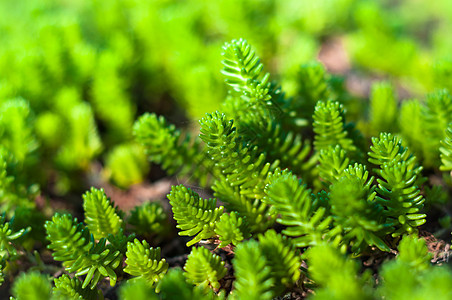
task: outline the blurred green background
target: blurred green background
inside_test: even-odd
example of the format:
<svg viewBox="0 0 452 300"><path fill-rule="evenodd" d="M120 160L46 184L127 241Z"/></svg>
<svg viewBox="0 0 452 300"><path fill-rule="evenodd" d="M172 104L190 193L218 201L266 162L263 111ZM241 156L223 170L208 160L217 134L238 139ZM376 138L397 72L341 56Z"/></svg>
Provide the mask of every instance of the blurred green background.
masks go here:
<svg viewBox="0 0 452 300"><path fill-rule="evenodd" d="M182 127L193 124L206 113L218 109L227 92L221 74L221 46L232 39L243 37L253 45L273 79L278 80L289 97L299 87L298 72L301 65L319 58L329 71L342 77L351 93L367 99L372 80L388 79L395 85L400 95L406 98L417 97L438 87L452 88L452 1L448 0L372 0L286 0L223 0L215 1L193 0L180 1L170 0L141 1L135 0L58 0L22 1L0 0L0 140L3 147L14 156L14 163L21 166L26 182L29 176L43 188L62 195L77 187L76 175L88 173L94 161L102 163L104 176L122 188L141 181L149 170L143 150L132 141L132 125L137 116L148 111L164 115L170 122Z"/></svg>

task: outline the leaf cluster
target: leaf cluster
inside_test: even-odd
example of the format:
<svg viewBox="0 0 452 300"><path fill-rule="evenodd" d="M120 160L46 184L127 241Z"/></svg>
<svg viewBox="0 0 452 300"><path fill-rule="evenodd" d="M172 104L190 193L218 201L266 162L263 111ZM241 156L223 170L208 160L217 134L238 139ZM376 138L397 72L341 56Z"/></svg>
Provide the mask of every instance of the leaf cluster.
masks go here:
<svg viewBox="0 0 452 300"><path fill-rule="evenodd" d="M51 283L47 275L54 269L43 263L38 254L28 255L35 237L23 237L30 229L20 225L36 211L30 177L20 174L34 169L33 159L38 139L53 153L60 183L68 179L68 187L63 184L57 189L61 195L72 189L71 174L87 172L94 157L100 154L108 138L97 130L97 117L105 123L107 132L114 129L127 136L132 128L126 90L118 81L119 104L107 113L98 111L105 103L100 96L104 91L109 94L102 77L115 81L121 69L114 53L102 52L97 62L100 67L93 81L93 106L82 100L80 90L65 87L56 94L58 101L50 114L39 116L37 133L29 130L34 120L28 102L19 99L0 104L8 116L2 114L0 137L0 191L2 211L17 208L17 215L23 219L17 225L7 211L0 221L0 271L10 277L25 255L42 274L32 271L20 275L13 285L12 293L16 298L45 297L84 299L100 299L107 281L113 286L120 282L119 296L124 299L150 298L155 299L270 299L314 291L313 298L330 299L397 299L419 295L448 295L450 288L440 287L451 280L451 270L431 265L424 241L416 237L428 216L445 215L440 224L448 232L446 203L449 196L447 173L441 180L442 188L426 180L450 169L450 113L452 98L446 88L429 94L424 105L414 101L399 106L393 85L385 82L372 87L369 104L356 104L353 97L345 92L340 80L331 76L317 63L302 65L297 75L304 80L289 96L263 71L264 65L247 40L238 39L223 46L223 72L229 92L221 111L206 114L200 121L200 137L193 137L155 113L146 113L138 119L133 127L133 135L138 146L127 140L127 146L112 153L107 163L116 184L126 187L143 179L148 166L144 166L144 156L172 176L182 176L189 183L173 185L167 197L179 235L186 236L186 248L157 247L162 240L171 239L167 214L162 205L153 202L138 206L127 217L101 189L92 188L82 196L84 217L82 223L68 213L53 212L52 208L40 208L51 219L45 222L47 245L54 260L61 263L65 272ZM355 257L388 257L397 252L397 258L384 263L380 269L360 265ZM173 268L174 261L162 257L181 250L184 269ZM128 106L128 117L114 125L110 113ZM59 123L69 134L61 141L51 142ZM51 76L70 76L50 63ZM119 37L113 43L117 52L128 42ZM360 105L365 105L369 113L357 118ZM413 128L408 128L409 113L414 115ZM420 134L425 134L428 145L423 145ZM153 23L143 17L142 26ZM46 135L46 123L54 132ZM351 116L357 123L345 121ZM125 170L122 177L115 171Z"/></svg>

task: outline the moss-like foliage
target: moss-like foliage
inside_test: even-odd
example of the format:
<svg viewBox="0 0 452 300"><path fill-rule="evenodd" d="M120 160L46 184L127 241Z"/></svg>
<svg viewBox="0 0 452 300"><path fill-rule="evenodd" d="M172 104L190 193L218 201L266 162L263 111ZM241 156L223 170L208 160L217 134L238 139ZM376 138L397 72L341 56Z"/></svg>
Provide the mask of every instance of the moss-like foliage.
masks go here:
<svg viewBox="0 0 452 300"><path fill-rule="evenodd" d="M65 274L64 274L59 277L54 279L55 286L53 289L53 294L56 299L91 300L97 300L101 294L100 290L87 288L89 287L82 288L82 282L76 278L72 278Z"/></svg>
<svg viewBox="0 0 452 300"><path fill-rule="evenodd" d="M168 216L159 202L147 202L139 206L136 206L131 212L129 217L127 220L128 223L133 226L135 232L139 234L147 235L152 234L162 234L166 233L169 229Z"/></svg>
<svg viewBox="0 0 452 300"><path fill-rule="evenodd" d="M390 83L386 82L381 82L373 85L371 90L370 101L371 109L371 113L370 117L371 127L373 131L371 134L377 134L380 132L393 132L396 130L397 102L395 92L393 87Z"/></svg>
<svg viewBox="0 0 452 300"><path fill-rule="evenodd" d="M382 268L381 273L382 283L378 290L379 294L388 299L396 299L407 296L424 298L425 297L434 297L437 299L446 299L451 296L451 291L442 284L452 281L452 273L449 269L432 266L429 262L430 256L427 251L425 241L412 236L405 236L399 245L399 249L400 253L396 260L385 263Z"/></svg>
<svg viewBox="0 0 452 300"><path fill-rule="evenodd" d="M18 300L46 300L50 299L51 295L51 287L50 282L47 276L38 272L31 272L27 273L22 273L16 280L12 289L12 293L14 297Z"/></svg>
<svg viewBox="0 0 452 300"><path fill-rule="evenodd" d="M262 191L265 185L267 173L275 166L265 162L265 153L258 154L256 147L248 147L241 142L233 125L233 121L228 119L225 115L218 112L211 114L207 114L204 118L200 120L201 126L201 139L207 144L209 156L216 162L215 167L221 171L222 175L215 183L213 187L217 196L227 202L229 208L238 212L247 218L253 232L266 229L273 223L274 218L266 205L260 200L263 196Z"/></svg>
<svg viewBox="0 0 452 300"><path fill-rule="evenodd" d="M281 293L285 288L289 288L295 285L300 276L300 268L301 262L299 254L295 247L295 246L291 239L276 233L274 230L269 230L258 236L259 244L263 254L266 257L271 269L270 275L274 278L275 284L272 289L274 290L276 295Z"/></svg>
<svg viewBox="0 0 452 300"><path fill-rule="evenodd" d="M446 137L441 141L442 147L440 147L441 157L441 161L442 163L440 167L440 170L445 171L452 171L452 123L450 123L446 131Z"/></svg>
<svg viewBox="0 0 452 300"><path fill-rule="evenodd" d="M313 123L315 135L314 145L317 152L318 151L339 145L344 149L348 151L355 151L356 147L353 145L353 141L348 136L348 132L344 129L345 119L345 114L343 105L336 101L318 101L315 108L313 116L314 121Z"/></svg>
<svg viewBox="0 0 452 300"><path fill-rule="evenodd" d="M293 101L297 112L306 119L312 121L312 118L316 104L319 100L326 101L333 98L333 90L328 79L330 78L321 62L313 61L301 66L298 71L297 76L299 83L297 87L296 93L299 99Z"/></svg>
<svg viewBox="0 0 452 300"><path fill-rule="evenodd" d="M142 279L130 279L125 282L120 288L119 292L119 296L121 300L127 300L148 299L154 300L160 299L154 291L154 288L147 283L145 279L141 278Z"/></svg>
<svg viewBox="0 0 452 300"><path fill-rule="evenodd" d="M186 272L184 274L189 282L203 287L207 287L209 286L216 290L220 288L219 280L223 278L226 275L227 271L221 258L215 254L213 254L207 249L203 247L196 247L198 248L193 248L187 259L184 269Z"/></svg>
<svg viewBox="0 0 452 300"><path fill-rule="evenodd" d="M3 273L4 269L5 265L4 267L5 262L3 258L0 262L0 286L4 283L5 279L5 275L4 277L5 274Z"/></svg>
<svg viewBox="0 0 452 300"><path fill-rule="evenodd" d="M83 195L83 206L85 213L85 222L88 228L93 235L95 239L100 239L110 234L114 235L118 233L122 226L123 221L115 209L114 204L106 195L103 189L99 189L91 188L91 190Z"/></svg>
<svg viewBox="0 0 452 300"><path fill-rule="evenodd" d="M159 164L171 175L176 173L182 176L194 176L193 178L204 183L207 179L206 172L210 167L209 162L205 160L201 150L201 146L198 139L192 140L189 135L185 135L172 124L168 124L164 117L159 117L155 114L145 114L137 120L134 126L134 135L136 139L142 146L149 160Z"/></svg>
<svg viewBox="0 0 452 300"><path fill-rule="evenodd" d="M334 147L330 147L326 149L321 150L319 156L319 163L317 166L319 173L320 178L326 183L326 186L335 182L343 175L344 171L350 163L350 160L347 155L345 150L338 145Z"/></svg>
<svg viewBox="0 0 452 300"><path fill-rule="evenodd" d="M241 217L234 211L229 214L224 213L216 224L215 232L219 235L220 242L219 247L224 247L231 243L237 245L245 239L250 236L248 223L246 222L246 218Z"/></svg>
<svg viewBox="0 0 452 300"><path fill-rule="evenodd" d="M418 185L421 182L422 178L420 173L422 169L416 162L416 157L411 154L408 149L402 146L400 139L390 134L381 134L380 138L373 139L373 146L371 149L369 161L381 167L376 170L380 178L377 178L378 185L377 190L378 195L377 200L386 208L388 216L392 218L396 230L392 235L397 236L407 232L415 232L417 227L425 223L425 214L421 213L423 206L425 200L421 194Z"/></svg>
<svg viewBox="0 0 452 300"><path fill-rule="evenodd" d="M159 295L160 299L168 299L166 300L175 299L191 300L194 299L212 299L214 296L205 291L201 288L195 287L191 284L187 282L186 278L184 275L185 273L179 268L174 268L169 270L167 274L161 281L159 285L160 291ZM129 298L132 300L137 298Z"/></svg>
<svg viewBox="0 0 452 300"><path fill-rule="evenodd" d="M8 258L9 259L13 258L17 255L17 251L12 242L28 233L32 229L29 227L20 229L19 231L15 232L11 229L11 223L6 221L5 214L0 216L0 259Z"/></svg>
<svg viewBox="0 0 452 300"><path fill-rule="evenodd" d="M101 278L109 276L110 280L110 284L114 286L117 279L116 269L122 261L122 255L120 251L115 248L114 244L106 245L106 239L102 238L97 242L94 241L94 237L90 234L89 229L84 227L82 223L77 223L77 219L72 219L71 215L64 215L56 214L51 221L47 221L45 225L47 233L47 238L50 242L48 248L54 251L52 254L55 260L63 262L63 265L68 272L75 273L76 277L86 275L82 288L84 288L90 284L91 289L94 289Z"/></svg>
<svg viewBox="0 0 452 300"><path fill-rule="evenodd" d="M398 126L400 130L401 135L408 146L415 152L417 157L422 158L425 156L430 154L426 153L428 145L425 143L424 134L418 134L424 131L425 127L423 123L422 112L422 103L418 100L406 100L401 103L398 120Z"/></svg>
<svg viewBox="0 0 452 300"><path fill-rule="evenodd" d="M293 242L299 247L304 247L317 244L325 238L332 238L337 234L337 230L333 231L331 229L332 218L326 214L327 208L315 205L311 197L310 190L298 180L296 176L288 172L283 171L270 176L270 183L266 188L266 196L265 201L273 205L280 215L277 222L288 227L282 231L284 234L293 237Z"/></svg>
<svg viewBox="0 0 452 300"><path fill-rule="evenodd" d="M161 259L160 254L160 248L152 248L144 239L141 243L137 238L132 242L128 242L125 263L128 265L124 268L124 272L144 279L150 286L154 286L165 274L168 268L168 265L165 259Z"/></svg>
<svg viewBox="0 0 452 300"><path fill-rule="evenodd" d="M344 233L343 240L351 244L351 247L354 252L360 253L369 246L375 246L384 251L389 251L390 249L382 239L386 233L391 231L390 224L385 224L383 208L380 204L375 201L376 194L375 189L372 185L373 178L368 179L368 174L365 170L362 165L356 165L346 170L344 176L331 186L331 211L334 217L335 224L341 227Z"/></svg>
<svg viewBox="0 0 452 300"><path fill-rule="evenodd" d="M318 286L316 295L312 298L317 299L373 299L365 285L365 277L362 278L358 277L358 264L354 261L339 253L332 245L324 244L320 244L310 249L304 254L309 264L309 275L315 282Z"/></svg>
<svg viewBox="0 0 452 300"><path fill-rule="evenodd" d="M119 186L124 188L128 188L132 185L142 182L149 171L149 167L144 150L140 145L134 144L122 144L115 147L109 154L106 159L106 172L113 182Z"/></svg>
<svg viewBox="0 0 452 300"><path fill-rule="evenodd" d="M440 89L428 94L426 104L423 110L423 116L425 129L424 130L427 140L426 163L429 167L431 164L438 165L438 160L437 158L439 154L440 141L445 138L446 130L449 123L452 122L452 97L450 93L447 89Z"/></svg>
<svg viewBox="0 0 452 300"><path fill-rule="evenodd" d="M32 200L34 199L39 191L39 187L35 184L24 185L23 181L24 179L24 167L14 156L11 151L7 150L4 146L0 146L0 208L2 213L6 213L8 217L12 217L14 213L14 210L20 207L25 208L34 208L35 206Z"/></svg>
<svg viewBox="0 0 452 300"><path fill-rule="evenodd" d="M198 194L190 189L183 186L182 184L178 186L173 186L168 198L172 207L174 218L178 223L177 227L182 230L179 235L195 236L192 240L187 243L188 247L198 242L202 239L206 239L215 235L215 222L218 221L224 209L222 206L216 207L216 199L201 199Z"/></svg>
<svg viewBox="0 0 452 300"><path fill-rule="evenodd" d="M66 136L66 140L61 147L56 157L56 160L61 169L71 172L72 171L85 170L89 168L90 161L98 155L101 151L103 146L99 136L94 118L94 114L90 105L82 102L75 104L69 104L64 114L64 121L67 132L61 135Z"/></svg>
<svg viewBox="0 0 452 300"><path fill-rule="evenodd" d="M1 145L11 152L18 161L24 163L26 158L38 148L38 143L32 131L32 127L30 126L33 121L31 114L30 104L26 100L19 98L8 100L0 104L0 129L0 139Z"/></svg>
<svg viewBox="0 0 452 300"><path fill-rule="evenodd" d="M312 150L312 143L308 140L304 140L302 136L292 131L288 131L283 130L281 125L274 121L272 122L268 122L267 126L259 130L254 130L251 142L258 147L258 149L266 152L269 161L274 161L278 160L280 168L289 168L295 172L302 174L305 178L311 179L311 172L316 162L315 157L311 157L309 156Z"/></svg>
<svg viewBox="0 0 452 300"><path fill-rule="evenodd" d="M224 66L222 72L226 77L226 83L231 86L232 86L235 91L247 97L248 101L253 102L266 101L270 100L268 80L270 74L266 73L265 75L261 74L263 66L258 57L246 40L240 39L238 40L232 40L231 43L226 43L223 47L224 52L222 54L224 58L222 62Z"/></svg>
<svg viewBox="0 0 452 300"><path fill-rule="evenodd" d="M421 270L426 269L430 267L430 260L432 254L428 253L427 246L424 239L413 236L405 236L401 241L398 246L399 255L397 259L401 262L407 263L415 270Z"/></svg>
<svg viewBox="0 0 452 300"><path fill-rule="evenodd" d="M23 1L19 5L0 0L0 230L0 294L13 299L131 299L451 299L452 272L447 264L452 214L450 210L452 154L452 62L445 59L433 65L430 56L450 53L452 43L441 33L452 16L442 0L433 8L421 2L402 1L386 6L377 1L331 0L308 5L308 1L128 1ZM224 43L223 37L239 33L250 39L237 39ZM370 82L375 75L392 81ZM123 211L119 209L101 187L105 188ZM422 48L411 40L422 37ZM310 61L317 52L320 61ZM418 99L400 99L414 94ZM372 74L365 68L374 64Z"/></svg>
<svg viewBox="0 0 452 300"><path fill-rule="evenodd" d="M238 245L236 249L235 256L233 263L237 279L234 283L234 289L233 296L237 299L272 299L274 295L272 288L274 285L274 280L271 275L271 268L259 245L257 241L253 240L249 240Z"/></svg>

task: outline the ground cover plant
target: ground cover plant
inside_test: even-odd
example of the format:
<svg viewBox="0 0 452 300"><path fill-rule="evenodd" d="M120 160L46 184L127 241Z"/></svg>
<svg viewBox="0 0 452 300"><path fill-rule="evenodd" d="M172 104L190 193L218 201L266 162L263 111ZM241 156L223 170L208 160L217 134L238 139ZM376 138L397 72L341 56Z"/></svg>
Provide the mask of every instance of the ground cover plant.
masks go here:
<svg viewBox="0 0 452 300"><path fill-rule="evenodd" d="M449 262L452 221L452 100L449 61L440 55L451 48L441 37L447 24L447 1L420 13L416 22L400 12L411 7L408 0L392 6L385 1L324 1L316 7L300 2L259 1L227 3L119 0L106 3L82 0L78 5L56 1L26 2L20 9L7 1L0 3L2 17L0 95L0 299L8 299L356 299L451 299L452 273ZM323 64L312 56L341 34L355 69L337 72L323 56ZM438 41L425 40L417 28L419 24L428 24L428 35L438 35ZM368 94L353 88L357 75L369 84ZM287 8L301 8L311 13L296 17ZM228 28L233 15L244 21ZM287 40L293 30L300 33L290 44ZM11 25L16 14L26 17ZM38 24L30 30L29 22Z"/></svg>

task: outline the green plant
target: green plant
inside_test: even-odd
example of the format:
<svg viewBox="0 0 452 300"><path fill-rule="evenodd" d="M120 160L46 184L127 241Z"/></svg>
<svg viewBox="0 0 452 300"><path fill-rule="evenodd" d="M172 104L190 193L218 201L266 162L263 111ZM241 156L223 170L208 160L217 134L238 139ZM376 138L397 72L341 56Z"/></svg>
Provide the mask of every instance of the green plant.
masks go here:
<svg viewBox="0 0 452 300"><path fill-rule="evenodd" d="M223 68L222 72L227 78L225 82L232 87L237 92L247 98L247 100L251 105L257 102L265 102L272 99L269 93L269 88L268 81L270 74L268 73L262 76L261 73L263 66L258 57L246 40L241 39L239 40L234 40L230 43L226 43L223 47L224 52L222 54L225 59L222 62L225 67Z"/></svg>
<svg viewBox="0 0 452 300"><path fill-rule="evenodd" d="M59 299L77 299L85 300L83 299L91 300L95 300L99 298L101 294L100 290L87 288L89 287L82 288L82 282L76 278L72 278L65 274L64 274L59 277L54 279L55 286L53 289L54 298Z"/></svg>
<svg viewBox="0 0 452 300"><path fill-rule="evenodd" d="M95 239L105 238L109 234L116 235L120 230L123 222L120 216L118 215L114 205L102 189L100 190L91 187L91 190L83 195L83 205L85 213L85 222L89 230L93 235Z"/></svg>
<svg viewBox="0 0 452 300"><path fill-rule="evenodd" d="M220 287L219 281L226 275L227 271L225 267L224 268L224 263L219 256L213 254L207 249L203 247L194 247L191 252L184 267L185 272L184 274L187 278L188 282L205 287L211 286L213 289L218 290Z"/></svg>
<svg viewBox="0 0 452 300"><path fill-rule="evenodd" d="M429 264L430 254L429 256L424 240L411 236L405 236L399 244L399 249L400 253L396 260L388 262L383 265L381 273L382 283L378 290L380 294L389 299L396 299L405 295L416 297L434 296L440 299L447 299L450 295L450 290L440 284L452 279L452 272L446 268L440 268ZM400 278L405 278L401 282Z"/></svg>
<svg viewBox="0 0 452 300"><path fill-rule="evenodd" d="M13 296L18 300L40 300L49 299L51 295L51 286L47 276L38 272L31 272L29 273L22 273L19 277L15 282L12 291Z"/></svg>
<svg viewBox="0 0 452 300"><path fill-rule="evenodd" d="M394 89L390 83L384 82L373 85L370 97L371 105L371 121L371 127L373 130L372 134L377 134L381 132L394 132L397 128L395 127L396 123L397 104L396 97Z"/></svg>
<svg viewBox="0 0 452 300"><path fill-rule="evenodd" d="M344 127L344 114L345 114L343 106L339 102L330 100L328 101L318 101L315 108L313 118L313 125L315 134L315 139L314 144L316 151L322 150L339 145L345 150L350 151L355 151L356 149L351 139L347 137L348 133Z"/></svg>
<svg viewBox="0 0 452 300"><path fill-rule="evenodd" d="M426 163L433 163L438 164L437 156L439 152L440 142L445 136L446 130L448 125L452 120L451 116L452 112L451 106L452 102L452 97L447 89L440 89L428 95L425 107L423 111L424 124L426 133L429 141L426 156Z"/></svg>
<svg viewBox="0 0 452 300"><path fill-rule="evenodd" d="M215 199L201 199L198 194L190 189L180 185L178 186L173 186L168 198L172 207L174 218L178 223L177 227L182 230L178 235L196 236L186 244L190 246L198 242L202 239L206 239L215 235L215 222L219 220L224 208L221 206L217 208Z"/></svg>
<svg viewBox="0 0 452 300"><path fill-rule="evenodd" d="M32 229L29 227L27 228L23 228L15 233L10 227L12 223L5 221L5 214L0 216L0 255L1 259L14 259L17 255L17 250L11 242L23 236L28 233Z"/></svg>
<svg viewBox="0 0 452 300"><path fill-rule="evenodd" d="M147 298L152 299L159 299L155 293L153 288L143 279L139 279L137 280L127 280L120 288L119 295L121 299L126 300L143 299Z"/></svg>
<svg viewBox="0 0 452 300"><path fill-rule="evenodd" d="M161 164L164 169L170 174L178 173L181 176L192 176L196 180L203 181L207 180L204 172L210 168L210 164L204 159L198 139L191 140L189 135L184 136L181 131L176 129L174 125L167 125L166 121L162 116L158 117L154 114L146 114L141 116L134 126L134 135L136 139L144 148L149 160L156 163Z"/></svg>
<svg viewBox="0 0 452 300"><path fill-rule="evenodd" d="M245 239L250 236L248 225L245 218L240 217L239 214L233 211L229 214L225 213L221 215L220 219L216 222L216 226L215 231L218 235L221 242L218 247L224 247L230 244L237 245Z"/></svg>
<svg viewBox="0 0 452 300"><path fill-rule="evenodd" d="M160 248L153 249L144 239L141 243L137 238L132 242L128 242L125 262L127 265L124 272L144 279L149 285L154 286L164 275L168 269L168 265L165 259L160 259Z"/></svg>
<svg viewBox="0 0 452 300"><path fill-rule="evenodd" d="M317 167L319 171L319 175L327 185L331 184L335 182L341 178L350 161L345 150L338 145L334 147L330 147L327 149L321 150L319 154L319 163Z"/></svg>
<svg viewBox="0 0 452 300"><path fill-rule="evenodd" d="M442 165L440 166L440 170L445 171L452 171L452 122L448 127L446 133L446 137L441 141L442 147L440 147Z"/></svg>
<svg viewBox="0 0 452 300"><path fill-rule="evenodd" d="M333 90L330 84L329 79L330 79L323 65L319 62L314 61L306 64L302 65L298 72L297 77L300 83L296 92L299 99L298 103L294 103L296 109L295 111L300 113L304 118L312 122L312 116L318 100L327 101L333 97Z"/></svg>
<svg viewBox="0 0 452 300"><path fill-rule="evenodd" d="M390 134L381 134L379 139L374 137L371 149L369 161L374 164L379 165L381 168L376 170L381 178L377 179L378 185L377 192L378 194L377 201L386 208L388 217L392 218L397 230L392 235L397 236L407 232L415 232L417 227L425 223L425 214L420 213L423 207L424 199L420 192L418 185L422 180L420 173L423 167L417 166L416 157L401 145L401 140Z"/></svg>
<svg viewBox="0 0 452 300"><path fill-rule="evenodd" d="M168 216L164 210L160 202L147 202L139 206L136 206L131 212L129 217L127 220L128 224L132 225L133 228L136 233L145 235L150 234L162 234L166 233L169 229Z"/></svg>
<svg viewBox="0 0 452 300"><path fill-rule="evenodd" d="M239 244L236 249L235 256L233 263L236 274L236 280L234 283L234 296L238 299L272 299L274 294L271 287L274 285L274 280L271 275L271 269L266 258L263 254L258 242L254 240L250 240Z"/></svg>
<svg viewBox="0 0 452 300"><path fill-rule="evenodd" d="M123 145L116 146L108 155L106 159L106 170L113 182L122 187L125 188L143 181L145 176L149 171L149 166L146 162L146 158L143 148L136 144L121 144Z"/></svg>
<svg viewBox="0 0 452 300"><path fill-rule="evenodd" d="M273 230L268 230L263 234L259 234L258 238L259 242L259 246L262 250L263 255L266 257L271 270L270 275L274 280L274 286L271 288L275 291L275 295L281 294L284 289L294 286L300 276L300 265L301 263L300 258L293 242L288 238L277 233Z"/></svg>
<svg viewBox="0 0 452 300"><path fill-rule="evenodd" d="M424 135L419 133L424 131L424 126L422 116L422 104L417 100L406 100L401 103L400 111L400 115L398 119L398 126L400 130L401 135L406 143L416 154L416 156L422 159L424 156L426 151L425 148L428 147L424 142Z"/></svg>
<svg viewBox="0 0 452 300"><path fill-rule="evenodd" d="M122 259L122 255L120 251L116 249L113 244L106 245L106 239L102 238L97 242L94 241L94 237L82 223L77 223L77 219L72 219L71 215L64 215L56 214L51 221L47 221L45 225L47 233L47 237L50 242L48 248L54 251L52 254L55 260L63 262L63 265L68 272L75 273L75 277L86 275L84 282L83 280L82 289L90 284L91 289L94 289L101 278L109 276L110 280L110 284L114 286L117 279L117 275L115 271L118 267Z"/></svg>
<svg viewBox="0 0 452 300"><path fill-rule="evenodd" d="M421 239L414 236L405 236L401 241L398 246L399 254L398 261L409 264L414 270L421 270L426 269L430 267L429 263L431 256L428 252L426 246L425 241Z"/></svg>
<svg viewBox="0 0 452 300"><path fill-rule="evenodd" d="M430 234L443 240L450 229L451 214L448 208L452 185L449 175L439 171L450 171L451 131L450 63L446 58L430 67L434 54L449 53L452 46L435 24L447 25L445 14L433 8L410 19L404 12L410 1L403 0L387 7L375 1L335 0L310 4L305 1L198 1L82 1L63 5L57 1L26 1L20 6L0 1L0 69L0 214L0 282L0 295L12 283L11 294L19 299L103 299L154 299L267 299L282 298L359 299L450 298L451 269L431 264L446 261L450 250L435 248ZM385 78L389 74L392 81L373 84L369 95L355 86L358 79L367 85L371 78ZM341 58L338 70L330 61L328 51L336 48L353 50ZM242 38L224 44L220 63L220 42L238 33L248 36L256 48ZM438 35L420 43L420 28ZM165 200L158 197L168 184L173 185ZM322 62L308 62L318 50ZM407 94L420 98L403 101L398 96ZM422 93L433 90L423 101ZM221 72L227 84L221 87ZM439 0L442 9L447 1Z"/></svg>
<svg viewBox="0 0 452 300"><path fill-rule="evenodd" d="M31 110L28 102L20 98L16 98L1 103L0 108L0 125L2 129L0 131L0 139L2 146L6 148L21 163L25 163L26 157L34 152L38 148L38 143L31 129L31 123L33 122Z"/></svg>
<svg viewBox="0 0 452 300"><path fill-rule="evenodd" d="M293 242L299 247L304 247L317 244L326 236L334 237L335 231L330 231L330 225L332 221L331 216L326 215L327 208L321 206L317 207L313 203L310 192L297 178L296 176L287 172L283 171L270 176L270 183L266 188L266 192L267 196L264 200L273 205L280 215L277 222L288 227L282 232L289 236L294 237Z"/></svg>
<svg viewBox="0 0 452 300"><path fill-rule="evenodd" d="M102 144L95 125L94 116L91 107L85 103L72 104L72 105L68 111L64 115L66 126L68 133L66 140L59 151L56 157L57 164L64 170L73 171L88 168L90 160L101 152L102 148Z"/></svg>
<svg viewBox="0 0 452 300"><path fill-rule="evenodd" d="M191 284L187 282L183 272L180 268L172 268L162 280L159 285L160 291L159 296L163 299L184 299L188 300L193 299L209 299L208 295L205 294L205 290L200 289L195 287ZM211 293L211 298L215 297Z"/></svg>
<svg viewBox="0 0 452 300"><path fill-rule="evenodd" d="M342 299L346 298L357 299L372 299L368 289L366 291L365 280L366 274L361 278L357 276L358 266L356 262L339 253L332 245L324 243L310 249L304 254L310 265L309 270L311 278L319 285L318 292L313 299Z"/></svg>
<svg viewBox="0 0 452 300"><path fill-rule="evenodd" d="M207 115L200 121L201 125L201 138L207 145L208 149L208 153L216 163L216 167L221 171L222 176L214 183L213 187L216 196L223 199L227 202L230 209L235 210L247 218L252 231L264 230L273 223L274 218L266 205L260 200L263 196L262 190L264 186L267 174L274 166L269 163L265 163L265 154L258 155L256 147L249 148L241 143L238 137L232 120L228 120L224 114L217 113Z"/></svg>
<svg viewBox="0 0 452 300"><path fill-rule="evenodd" d="M35 197L39 189L34 183L28 186L20 182L23 180L19 175L23 169L12 154L12 153L3 147L0 147L0 196L1 194L0 207L2 213L7 213L10 218L13 214L13 210L19 207L28 208L34 207L34 204L31 200Z"/></svg>
<svg viewBox="0 0 452 300"><path fill-rule="evenodd" d="M391 224L385 221L383 207L375 201L376 192L375 188L372 184L373 178L368 178L368 173L362 165L355 164L344 171L344 176L330 186L331 191L330 195L331 211L334 217L334 223L341 227L344 235L343 240L351 244L352 251L359 253L369 246L375 246L384 251L391 251L382 239L386 233L392 231Z"/></svg>

